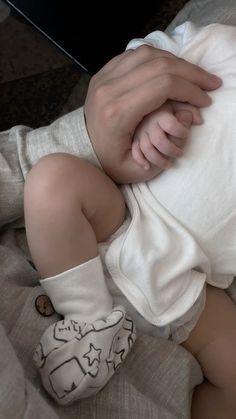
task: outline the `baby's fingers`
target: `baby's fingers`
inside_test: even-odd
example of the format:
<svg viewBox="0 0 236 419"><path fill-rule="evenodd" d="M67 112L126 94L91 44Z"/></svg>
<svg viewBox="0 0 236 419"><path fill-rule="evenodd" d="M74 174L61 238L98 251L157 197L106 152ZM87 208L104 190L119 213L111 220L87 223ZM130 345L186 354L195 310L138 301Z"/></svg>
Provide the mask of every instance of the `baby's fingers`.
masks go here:
<svg viewBox="0 0 236 419"><path fill-rule="evenodd" d="M160 168L161 169L166 169L170 167L171 165L171 161L169 161L168 157L163 154L162 153L159 148L156 147L152 138L152 141L148 132L143 132L139 139L139 146L142 153L144 157L147 161ZM159 147L166 150L168 148L166 147ZM178 148L175 146L170 143L173 148ZM157 142L159 142L159 140L157 137ZM181 154L182 156L182 152L180 149ZM163 146L163 141L162 144Z"/></svg>
<svg viewBox="0 0 236 419"><path fill-rule="evenodd" d="M167 134L176 137L181 138L185 138L188 136L189 130L182 123L178 121L177 117L173 114L167 113L164 109L159 113L158 118L158 123L161 129Z"/></svg>
<svg viewBox="0 0 236 419"><path fill-rule="evenodd" d="M156 125L155 130L153 128L147 135L149 138L152 145L163 155L170 158L174 159L182 156L183 152L181 148L179 147L177 143L173 142L173 140L169 138L168 137L162 130L160 126ZM143 152L143 146L141 141L141 148ZM175 136L170 137L175 139Z"/></svg>
<svg viewBox="0 0 236 419"><path fill-rule="evenodd" d="M150 164L146 158L144 156L141 150L138 137L135 137L132 143L131 153L133 158L136 162L138 164L144 168L144 170L149 170L150 166Z"/></svg>

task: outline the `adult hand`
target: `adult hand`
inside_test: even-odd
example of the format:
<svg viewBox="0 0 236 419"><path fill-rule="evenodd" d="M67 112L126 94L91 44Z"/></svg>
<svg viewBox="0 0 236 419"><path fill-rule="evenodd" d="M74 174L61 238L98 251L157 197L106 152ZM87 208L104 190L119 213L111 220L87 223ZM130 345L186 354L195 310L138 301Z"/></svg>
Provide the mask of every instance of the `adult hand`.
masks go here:
<svg viewBox="0 0 236 419"><path fill-rule="evenodd" d="M144 181L150 179L158 173L159 169L152 165L149 170L145 170L132 159L131 148L134 131L144 117L158 108L169 99L188 103L198 107L210 106L211 100L206 91L214 90L221 85L221 80L217 77L190 63L166 51L160 50L147 45L143 45L134 50L129 50L109 61L91 80L89 86L84 108L88 133L99 160L106 173L115 181L120 183Z"/></svg>

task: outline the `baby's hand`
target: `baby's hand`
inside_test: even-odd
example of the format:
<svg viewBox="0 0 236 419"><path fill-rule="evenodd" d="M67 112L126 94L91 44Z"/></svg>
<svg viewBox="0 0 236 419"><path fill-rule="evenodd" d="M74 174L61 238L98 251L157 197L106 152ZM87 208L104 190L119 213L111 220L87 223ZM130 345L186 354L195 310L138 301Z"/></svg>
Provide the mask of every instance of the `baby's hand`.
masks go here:
<svg viewBox="0 0 236 419"><path fill-rule="evenodd" d="M165 169L169 168L174 160L183 155L183 149L188 137L191 125L200 125L203 121L199 109L189 104L171 101L167 101L162 107L146 116L135 130L132 146L132 155L135 161L146 170L150 169L151 163L161 169Z"/></svg>

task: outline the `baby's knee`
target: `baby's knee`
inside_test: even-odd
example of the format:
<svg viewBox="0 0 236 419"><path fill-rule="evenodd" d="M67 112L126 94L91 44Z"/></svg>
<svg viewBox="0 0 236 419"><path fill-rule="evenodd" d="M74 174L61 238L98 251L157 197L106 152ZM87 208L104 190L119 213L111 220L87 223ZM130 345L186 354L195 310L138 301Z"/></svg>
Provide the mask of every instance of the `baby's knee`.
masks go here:
<svg viewBox="0 0 236 419"><path fill-rule="evenodd" d="M35 199L45 201L43 200L51 201L53 197L59 196L63 190L69 192L70 188L67 186L74 184L75 176L79 173L82 180L85 166L89 164L76 156L75 156L64 153L54 153L43 157L38 161L28 174L26 178L24 192L25 200L30 200Z"/></svg>
<svg viewBox="0 0 236 419"><path fill-rule="evenodd" d="M75 170L73 167L80 159L65 153L56 153L44 157L39 160L27 175L24 190L24 210L26 219L32 216L31 215L36 213L45 216L59 210L63 210L64 206L70 199L69 193L73 194L73 189L68 187L72 182Z"/></svg>

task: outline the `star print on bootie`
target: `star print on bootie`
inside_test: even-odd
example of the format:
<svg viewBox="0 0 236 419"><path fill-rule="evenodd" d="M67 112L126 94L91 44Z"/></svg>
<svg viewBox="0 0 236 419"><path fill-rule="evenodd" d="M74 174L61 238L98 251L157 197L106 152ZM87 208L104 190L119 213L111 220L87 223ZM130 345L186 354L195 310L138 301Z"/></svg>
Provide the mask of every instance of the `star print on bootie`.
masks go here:
<svg viewBox="0 0 236 419"><path fill-rule="evenodd" d="M98 391L102 389L125 359L134 343L136 336L135 328L132 318L126 314L125 310L121 305L114 308L110 314L105 318L91 323L79 322L72 319L62 320L50 326L44 333L34 353L34 361L39 370L44 387L53 398L60 404L67 405L79 399L95 395Z"/></svg>

